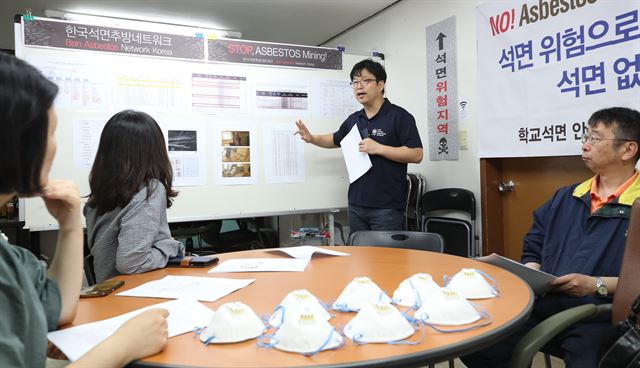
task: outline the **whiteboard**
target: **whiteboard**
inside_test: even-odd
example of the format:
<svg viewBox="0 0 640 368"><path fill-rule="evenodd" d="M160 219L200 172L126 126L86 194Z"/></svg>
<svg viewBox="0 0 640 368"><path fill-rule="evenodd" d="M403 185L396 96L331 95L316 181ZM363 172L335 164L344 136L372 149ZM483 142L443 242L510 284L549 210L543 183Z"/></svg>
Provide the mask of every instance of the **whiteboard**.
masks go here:
<svg viewBox="0 0 640 368"><path fill-rule="evenodd" d="M174 189L180 191L168 213L169 222L174 222L330 211L347 207L348 177L340 149L328 150L305 144L296 135L292 141L296 118L303 119L313 134L334 133L349 114L359 109L348 83L350 67L365 57L343 54L343 70L312 69L194 61L89 51L27 46L23 42L22 23L16 23L16 55L34 65L61 88L55 106L58 117L57 139L58 149L50 174L50 179L70 179L78 185L82 197L89 194L88 177L102 127L113 114L124 109L141 110L151 115L161 126L167 142L172 141L169 154L174 167ZM48 213L41 198L25 200L22 210L27 228L33 231L56 229L58 224ZM286 91L294 91L293 97L285 105L283 96L275 107L273 101L260 95L257 91ZM213 91L235 99L231 107L214 103L201 95L209 96ZM220 77L236 77L233 92L227 86L217 90L207 83L212 79L220 83ZM233 131L244 139L239 147L232 146ZM295 100L295 92L302 93L307 98Z"/></svg>

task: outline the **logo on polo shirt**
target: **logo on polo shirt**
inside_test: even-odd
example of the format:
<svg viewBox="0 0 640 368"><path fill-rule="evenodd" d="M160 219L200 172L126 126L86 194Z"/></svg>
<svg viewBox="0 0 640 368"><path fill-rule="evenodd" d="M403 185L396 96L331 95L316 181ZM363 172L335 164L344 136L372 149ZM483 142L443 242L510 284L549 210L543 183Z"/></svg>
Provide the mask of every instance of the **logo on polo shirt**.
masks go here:
<svg viewBox="0 0 640 368"><path fill-rule="evenodd" d="M371 135L374 136L379 137L383 137L387 134L381 129L373 129Z"/></svg>

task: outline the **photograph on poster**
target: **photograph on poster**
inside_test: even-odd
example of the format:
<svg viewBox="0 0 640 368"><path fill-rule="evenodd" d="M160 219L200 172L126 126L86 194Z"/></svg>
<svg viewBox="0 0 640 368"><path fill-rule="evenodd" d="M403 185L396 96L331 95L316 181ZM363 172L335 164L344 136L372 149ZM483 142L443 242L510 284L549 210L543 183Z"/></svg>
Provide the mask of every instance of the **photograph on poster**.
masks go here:
<svg viewBox="0 0 640 368"><path fill-rule="evenodd" d="M234 163L232 164L223 164L222 169L222 175L224 178L235 177L251 177L251 164L247 163Z"/></svg>
<svg viewBox="0 0 640 368"><path fill-rule="evenodd" d="M221 143L222 149L221 153L222 169L222 178L241 177L251 177L250 135L250 131L234 131L226 130L221 132Z"/></svg>
<svg viewBox="0 0 640 368"><path fill-rule="evenodd" d="M222 146L250 146L250 131L222 131Z"/></svg>
<svg viewBox="0 0 640 368"><path fill-rule="evenodd" d="M168 130L168 151L197 151L197 131L193 130Z"/></svg>
<svg viewBox="0 0 640 368"><path fill-rule="evenodd" d="M250 147L224 147L223 149L222 162L249 162L250 154Z"/></svg>

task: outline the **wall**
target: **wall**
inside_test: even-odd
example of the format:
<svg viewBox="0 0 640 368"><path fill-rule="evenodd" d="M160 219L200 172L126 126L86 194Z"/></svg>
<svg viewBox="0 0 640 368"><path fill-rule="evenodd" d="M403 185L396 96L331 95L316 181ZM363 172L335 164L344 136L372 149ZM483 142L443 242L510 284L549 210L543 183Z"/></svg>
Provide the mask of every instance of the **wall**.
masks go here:
<svg viewBox="0 0 640 368"><path fill-rule="evenodd" d="M446 187L459 187L471 190L475 193L479 214L480 192L480 171L476 140L476 115L474 105L476 98L476 62L475 9L478 2L469 0L405 0L400 3L323 46L332 47L340 45L346 47L346 52L356 54L375 51L384 52L388 77L386 89L390 101L403 107L413 114L416 119L422 140L425 145L425 158L420 165L409 165L409 171L422 173L426 177L428 190ZM467 100L468 117L460 121L459 128L467 131L467 150L461 150L458 161L428 161L427 132L426 49L425 30L427 26L441 21L451 16L456 16L458 79L458 101ZM482 225L478 222L479 230Z"/></svg>
<svg viewBox="0 0 640 368"><path fill-rule="evenodd" d="M422 173L427 179L428 190L446 187L462 187L473 191L476 196L479 210L480 187L479 161L477 157L475 108L476 96L476 75L475 6L484 1L462 0L405 0L396 5L345 34L323 46L332 47L340 45L346 47L347 52L361 54L379 51L385 53L388 75L387 94L391 101L405 108L415 116L423 141L427 142L426 111L426 74L425 27L454 15L457 23L458 63L458 99L468 101L467 109L468 115L467 119L460 121L460 128L467 131L467 150L460 151L459 161L430 162L427 157L420 165L409 165L409 171ZM321 223L320 219L314 220L304 218L293 221L294 225L312 226ZM288 241L289 218L281 222L281 241ZM346 226L346 214L339 214L336 219ZM346 237L349 230L345 227ZM482 226L478 222L478 230Z"/></svg>

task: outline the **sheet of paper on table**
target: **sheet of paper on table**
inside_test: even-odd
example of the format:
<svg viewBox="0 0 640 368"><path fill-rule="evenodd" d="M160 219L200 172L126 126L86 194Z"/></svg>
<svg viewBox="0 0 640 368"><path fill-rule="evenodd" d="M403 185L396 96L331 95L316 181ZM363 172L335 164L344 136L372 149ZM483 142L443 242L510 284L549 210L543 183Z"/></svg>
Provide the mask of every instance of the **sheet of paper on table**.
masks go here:
<svg viewBox="0 0 640 368"><path fill-rule="evenodd" d="M115 332L118 328L128 320L146 310L162 308L169 310L168 325L168 338L192 331L196 327L206 326L214 315L214 311L197 301L188 299L178 299L171 301L157 304L143 308L118 316L104 320L81 325L53 332L47 334L48 339L62 351L71 361L75 361Z"/></svg>
<svg viewBox="0 0 640 368"><path fill-rule="evenodd" d="M246 259L235 259L227 260L215 267L209 270L208 273L242 272L273 272L277 271L292 272L303 272L311 259L270 258L248 258Z"/></svg>
<svg viewBox="0 0 640 368"><path fill-rule="evenodd" d="M121 292L115 295L124 296L178 299L184 298L210 302L215 301L235 291L245 287L255 281L255 279L235 279L189 276L178 276L168 275L161 279L148 282L135 288Z"/></svg>
<svg viewBox="0 0 640 368"><path fill-rule="evenodd" d="M350 254L346 253L329 249L306 245L301 246L269 249L268 248L267 252L283 252L294 258L299 259L311 259L314 254L323 254L335 256L346 256Z"/></svg>

